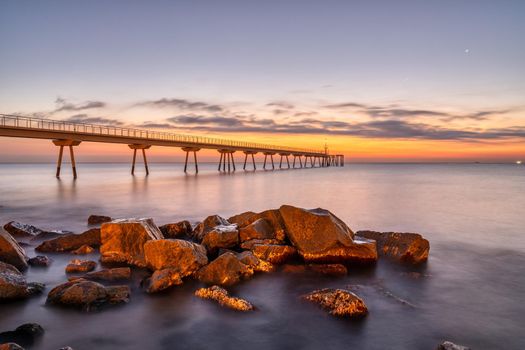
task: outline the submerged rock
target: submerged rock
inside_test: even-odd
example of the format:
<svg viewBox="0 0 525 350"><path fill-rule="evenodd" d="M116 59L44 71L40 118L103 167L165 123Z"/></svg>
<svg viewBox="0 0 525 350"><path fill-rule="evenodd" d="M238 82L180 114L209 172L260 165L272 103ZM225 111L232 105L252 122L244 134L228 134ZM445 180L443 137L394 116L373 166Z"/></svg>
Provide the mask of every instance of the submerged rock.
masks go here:
<svg viewBox="0 0 525 350"><path fill-rule="evenodd" d="M217 226L222 226L220 225L227 226L231 224L228 221L222 217L218 215L210 215L203 221L196 226L191 235L194 240L200 243L204 239L205 235L211 231Z"/></svg>
<svg viewBox="0 0 525 350"><path fill-rule="evenodd" d="M113 220L112 218L108 216L98 215L90 215L88 218L88 225L99 225L103 223L109 222Z"/></svg>
<svg viewBox="0 0 525 350"><path fill-rule="evenodd" d="M47 267L51 265L52 260L46 256L40 255L38 255L28 260L29 265L33 266L34 267Z"/></svg>
<svg viewBox="0 0 525 350"><path fill-rule="evenodd" d="M154 272L151 276L144 281L143 285L145 286L148 293L154 293L162 291L174 286L183 284L182 278L179 272L176 269L168 268L166 269L158 270Z"/></svg>
<svg viewBox="0 0 525 350"><path fill-rule="evenodd" d="M89 254L94 252L94 248L88 245L83 245L77 249L71 252L74 254L79 255L84 255Z"/></svg>
<svg viewBox="0 0 525 350"><path fill-rule="evenodd" d="M39 283L28 283L25 278L16 267L6 263L0 262L0 301L19 299L24 299L32 295L42 292L44 285Z"/></svg>
<svg viewBox="0 0 525 350"><path fill-rule="evenodd" d="M357 240L354 239L354 234L346 224L330 212L321 208L309 210L284 205L279 209L285 222L288 237L305 261L312 262L340 263L349 262L373 262L377 260L377 251L375 242L363 239Z"/></svg>
<svg viewBox="0 0 525 350"><path fill-rule="evenodd" d="M232 248L238 245L239 241L239 232L236 224L232 225L221 225L215 226L212 230L205 234L203 239L201 243L206 249L210 254L215 254L219 249L224 248Z"/></svg>
<svg viewBox="0 0 525 350"><path fill-rule="evenodd" d="M471 348L460 345L455 344L449 341L445 341L439 345L436 350L470 350Z"/></svg>
<svg viewBox="0 0 525 350"><path fill-rule="evenodd" d="M114 281L121 280L129 280L131 277L131 269L128 267L120 267L118 268L105 269L98 271L89 272L79 277L72 277L68 278L71 282L80 278L88 280Z"/></svg>
<svg viewBox="0 0 525 350"><path fill-rule="evenodd" d="M430 248L429 241L423 238L420 234L414 233L382 232L372 231L358 231L355 235L376 241L379 254L395 258L401 261L417 264L427 261Z"/></svg>
<svg viewBox="0 0 525 350"><path fill-rule="evenodd" d="M328 311L332 315L336 316L355 317L364 317L368 312L367 308L363 300L353 293L347 290L326 288L312 292L302 297L309 301L315 302Z"/></svg>
<svg viewBox="0 0 525 350"><path fill-rule="evenodd" d="M5 344L0 344L0 350L24 350L24 348L19 345L15 343L3 343Z"/></svg>
<svg viewBox="0 0 525 350"><path fill-rule="evenodd" d="M176 223L171 223L160 226L159 228L165 238L179 238L191 235L192 231L192 227L189 221L184 220Z"/></svg>
<svg viewBox="0 0 525 350"><path fill-rule="evenodd" d="M144 244L148 241L162 239L163 235L154 223L152 219L122 219L102 224L101 229L101 248L100 246L101 261L105 263L124 263L141 267L146 267L146 263L144 255Z"/></svg>
<svg viewBox="0 0 525 350"><path fill-rule="evenodd" d="M236 256L236 255L230 252L226 252L218 257L210 263L197 271L196 276L201 282L211 285L216 284L226 286L232 285L237 283L244 279L246 279L253 275L253 270L247 265L241 262Z"/></svg>
<svg viewBox="0 0 525 350"><path fill-rule="evenodd" d="M67 272L65 273L73 273L88 272L94 270L97 264L93 261L85 260L75 259L70 261L70 262L66 267L65 271Z"/></svg>
<svg viewBox="0 0 525 350"><path fill-rule="evenodd" d="M342 276L347 275L348 271L344 265L340 264L310 264L306 265L284 265L282 271L289 273L314 273L329 276L338 277Z"/></svg>
<svg viewBox="0 0 525 350"><path fill-rule="evenodd" d="M99 283L82 279L68 282L57 286L50 291L47 297L46 303L51 304L67 306L81 308L87 311L105 305L122 303L129 301L130 291L128 286L117 286L105 287Z"/></svg>
<svg viewBox="0 0 525 350"><path fill-rule="evenodd" d="M13 331L9 331L0 333L0 343L14 343L19 344L25 346L30 346L34 344L37 339L41 337L44 333L43 327L38 324L34 323L27 323L18 327Z"/></svg>
<svg viewBox="0 0 525 350"><path fill-rule="evenodd" d="M62 252L75 250L85 245L93 247L98 247L101 243L101 232L99 228L95 228L86 231L80 234L68 234L49 240L43 242L34 250L41 252Z"/></svg>
<svg viewBox="0 0 525 350"><path fill-rule="evenodd" d="M263 218L261 218L243 227L239 231L239 235L241 243L247 241L254 239L276 239L276 233L274 229L268 221Z"/></svg>
<svg viewBox="0 0 525 350"><path fill-rule="evenodd" d="M187 276L194 273L200 268L208 263L208 259L206 253L206 249L201 245L184 240L174 239L162 239L160 240L153 240L147 241L144 245L144 254L146 265L153 270L162 270L168 268L173 269L183 277Z"/></svg>
<svg viewBox="0 0 525 350"><path fill-rule="evenodd" d="M264 244L254 244L252 251L255 256L261 259L277 265L282 264L296 256L297 251L294 247L286 245Z"/></svg>
<svg viewBox="0 0 525 350"><path fill-rule="evenodd" d="M204 299L208 299L217 301L220 305L232 309L240 311L250 311L254 310L253 305L247 301L243 299L229 296L228 291L218 286L213 286L208 288L201 288L196 291L195 294L197 296Z"/></svg>
<svg viewBox="0 0 525 350"><path fill-rule="evenodd" d="M25 270L28 266L27 261L28 257L26 255L24 250L10 234L1 230L0 231L0 261L10 264L14 266L20 270Z"/></svg>

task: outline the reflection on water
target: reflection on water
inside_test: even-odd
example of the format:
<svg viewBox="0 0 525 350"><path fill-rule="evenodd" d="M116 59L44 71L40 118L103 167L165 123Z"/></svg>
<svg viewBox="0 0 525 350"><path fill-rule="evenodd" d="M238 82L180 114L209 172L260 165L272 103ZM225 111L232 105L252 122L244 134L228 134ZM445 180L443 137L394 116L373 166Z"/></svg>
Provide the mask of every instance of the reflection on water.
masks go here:
<svg viewBox="0 0 525 350"><path fill-rule="evenodd" d="M0 221L17 220L51 229L84 230L87 216L94 213L116 217L151 216L159 224L182 219L198 220L210 214L229 215L247 210L262 210L286 203L304 207L324 207L333 211L353 228L422 232L431 242L431 258L425 266L417 269L382 260L376 267L351 269L348 277L337 279L281 273L262 274L233 288L232 293L246 298L258 307L258 311L248 314L238 314L192 296L199 283L190 282L165 294L148 296L137 287L145 271L134 271L131 303L91 314L44 306L45 295L22 302L0 305L0 331L14 328L23 322L39 322L47 332L34 349L56 349L68 345L77 349L173 349L240 348L319 349L351 348L366 349L432 349L445 338L478 349L522 349L525 345L521 333L525 284L525 239L523 235L525 198L525 169L517 166L485 165L350 165L344 168L218 174L215 165L202 166L198 175L184 174L174 165L152 164L148 178L139 172L129 176L129 165L79 164L79 180L73 181L65 171L61 180L54 179L53 165L0 165ZM349 287L364 298L371 314L362 321L336 320L314 306L301 300L299 295L321 287ZM65 280L64 267L71 255L50 254L55 263L48 269L29 269L29 280L45 282L49 288Z"/></svg>

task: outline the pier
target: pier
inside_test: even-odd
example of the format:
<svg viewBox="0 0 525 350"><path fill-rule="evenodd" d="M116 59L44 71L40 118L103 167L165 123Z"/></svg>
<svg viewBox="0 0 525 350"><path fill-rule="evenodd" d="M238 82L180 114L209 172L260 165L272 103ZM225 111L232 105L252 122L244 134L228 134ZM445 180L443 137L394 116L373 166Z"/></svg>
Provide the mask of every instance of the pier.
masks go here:
<svg viewBox="0 0 525 350"><path fill-rule="evenodd" d="M233 140L187 135L165 132L122 127L82 123L0 114L0 136L9 137L51 140L58 150L56 177L60 176L64 147L68 147L71 162L73 177L77 179L77 172L74 153L75 147L79 147L82 142L114 143L127 145L133 152L131 174L134 174L137 155L139 149L142 156L146 174L149 174L146 152L153 146L172 147L180 148L185 154L184 172L188 171L189 161L194 163L194 171L198 174L198 160L197 153L202 149L208 149L217 150L219 154L218 172L231 172L236 171L234 153L239 152L244 154L244 161L243 170L247 170L249 156L252 162L252 171L256 170L255 155L259 153L264 155L263 170L275 170L274 156L279 156L279 169L290 169L330 167L337 167L344 166L344 156L340 154L333 155L328 153L328 149L321 150L273 145ZM289 156L293 156L293 162L291 166Z"/></svg>

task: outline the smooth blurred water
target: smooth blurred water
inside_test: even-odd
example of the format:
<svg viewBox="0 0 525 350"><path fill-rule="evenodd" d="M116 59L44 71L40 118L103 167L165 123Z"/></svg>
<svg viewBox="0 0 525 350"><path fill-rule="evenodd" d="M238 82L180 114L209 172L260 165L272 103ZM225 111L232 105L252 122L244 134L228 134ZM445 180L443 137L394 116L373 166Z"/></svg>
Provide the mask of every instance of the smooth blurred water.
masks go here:
<svg viewBox="0 0 525 350"><path fill-rule="evenodd" d="M245 172L219 174L213 164L202 165L199 175L183 175L180 164L151 164L151 176L145 177L141 170L132 178L127 164L78 164L79 180L73 181L66 166L61 180L55 179L53 165L0 164L0 221L18 220L48 229L84 231L89 214L103 214L115 217L150 216L159 224L186 219L197 221L211 214L230 215L248 210L257 211L289 204L308 208L321 207L331 210L355 230L365 229L419 232L431 241L430 262L418 269L382 259L376 267L351 269L348 277L336 279L283 273L261 274L231 289L232 293L247 299L258 307L258 311L246 314L236 313L192 296L199 283L190 282L165 294L145 295L137 286L143 271L134 272L131 302L126 305L88 314L73 310L44 306L46 294L26 301L0 305L0 331L12 329L25 322L39 322L47 332L33 349L57 349L68 344L76 349L204 349L208 348L255 349L433 349L445 338L478 349L525 349L523 333L525 306L525 167L513 165L451 164L348 164L343 168ZM317 307L301 300L300 295L317 288L352 286L368 305L370 313L363 321L353 321L333 318ZM63 268L72 255L50 254L55 261L49 269L29 269L28 279L47 283L48 289L66 280ZM413 278L413 271L421 272L421 278Z"/></svg>

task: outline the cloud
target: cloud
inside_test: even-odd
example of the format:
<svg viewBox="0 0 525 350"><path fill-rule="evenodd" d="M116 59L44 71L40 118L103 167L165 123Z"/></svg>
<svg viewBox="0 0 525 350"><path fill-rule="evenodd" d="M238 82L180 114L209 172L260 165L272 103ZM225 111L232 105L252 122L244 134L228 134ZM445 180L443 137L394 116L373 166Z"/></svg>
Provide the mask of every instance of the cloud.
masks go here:
<svg viewBox="0 0 525 350"><path fill-rule="evenodd" d="M75 104L68 101L62 98L58 97L55 102L57 106L54 112L69 111L78 111L90 109L101 108L105 107L106 103L99 101L88 101L81 103Z"/></svg>
<svg viewBox="0 0 525 350"><path fill-rule="evenodd" d="M277 109L292 109L296 107L292 104L288 102L284 101L275 101L267 104L266 106L273 107L277 107Z"/></svg>
<svg viewBox="0 0 525 350"><path fill-rule="evenodd" d="M366 108L367 106L363 104L351 102L346 102L348 103L343 103L326 105L324 106L325 108L334 109L338 109L357 108Z"/></svg>
<svg viewBox="0 0 525 350"><path fill-rule="evenodd" d="M167 121L175 124L194 125L216 125L225 126L229 127L242 125L241 119L233 117L213 116L191 115L183 115L179 116L175 116L167 119Z"/></svg>
<svg viewBox="0 0 525 350"><path fill-rule="evenodd" d="M86 114L78 114L68 117L70 118L64 119L64 121L77 123L98 124L108 125L115 126L119 126L124 125L124 123L116 119L112 119L103 117L91 117Z"/></svg>
<svg viewBox="0 0 525 350"><path fill-rule="evenodd" d="M139 105L150 106L162 108L167 107L174 107L183 110L199 111L216 112L221 112L225 110L224 107L217 104L210 104L205 102L195 101L190 101L186 99L179 99L171 98L173 99L165 98L161 99L139 103Z"/></svg>

